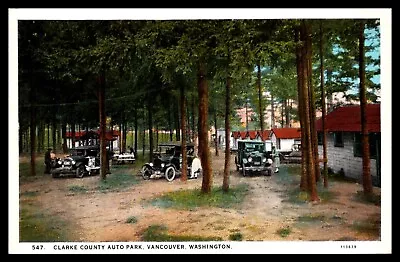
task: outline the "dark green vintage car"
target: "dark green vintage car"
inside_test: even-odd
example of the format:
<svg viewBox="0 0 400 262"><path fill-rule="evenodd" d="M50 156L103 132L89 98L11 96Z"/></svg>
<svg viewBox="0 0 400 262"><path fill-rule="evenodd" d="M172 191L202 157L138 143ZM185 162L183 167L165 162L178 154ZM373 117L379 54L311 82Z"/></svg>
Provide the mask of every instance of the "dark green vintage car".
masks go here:
<svg viewBox="0 0 400 262"><path fill-rule="evenodd" d="M269 176L272 174L272 158L271 143L270 141L250 140L238 140L238 149L237 154L235 158L235 162L237 171L241 171L243 176L246 176L254 173L263 174Z"/></svg>

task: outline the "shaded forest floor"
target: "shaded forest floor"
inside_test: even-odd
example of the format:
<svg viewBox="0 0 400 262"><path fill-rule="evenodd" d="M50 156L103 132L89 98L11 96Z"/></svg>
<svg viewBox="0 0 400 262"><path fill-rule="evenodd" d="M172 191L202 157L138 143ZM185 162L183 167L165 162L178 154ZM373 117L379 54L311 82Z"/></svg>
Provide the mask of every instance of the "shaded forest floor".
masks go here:
<svg viewBox="0 0 400 262"><path fill-rule="evenodd" d="M21 177L19 185L20 241L80 241L87 242L142 241L150 228L161 227L170 235L179 236L189 236L218 238L224 241L236 240L249 241L268 241L361 240L380 240L381 219L380 188L374 188L377 198L368 202L361 197L362 185L352 182L331 180L327 191L319 186L320 204L307 203L305 194L298 190L300 169L298 165L282 165L280 172L271 176L256 176L244 177L235 169L234 156L231 156L230 188L245 184L248 189L243 202L233 208L203 207L188 209L169 208L160 204L153 204L152 200L166 193L186 189L201 188L202 178L183 182L178 179L170 183L163 179L146 181L136 175L140 167L139 163L114 166L108 178L109 184L101 182L99 176L79 178L56 178L40 174L34 178ZM219 157L212 156L213 180L213 187L220 187L222 183L224 155L221 151ZM111 183L118 177L121 184L115 189ZM28 159L20 158L21 163L28 162ZM52 227L52 231L47 230L45 225ZM125 181L121 178L131 177Z"/></svg>

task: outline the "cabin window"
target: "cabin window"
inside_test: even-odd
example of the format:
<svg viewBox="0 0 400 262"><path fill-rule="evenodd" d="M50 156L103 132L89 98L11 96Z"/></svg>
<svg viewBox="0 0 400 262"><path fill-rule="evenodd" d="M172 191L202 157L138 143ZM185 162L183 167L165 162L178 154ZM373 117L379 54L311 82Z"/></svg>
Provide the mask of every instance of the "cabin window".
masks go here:
<svg viewBox="0 0 400 262"><path fill-rule="evenodd" d="M323 132L318 132L317 135L318 145L323 145Z"/></svg>
<svg viewBox="0 0 400 262"><path fill-rule="evenodd" d="M334 132L334 146L337 147L344 147L343 138L343 132Z"/></svg>
<svg viewBox="0 0 400 262"><path fill-rule="evenodd" d="M377 155L377 151L380 143L380 135L377 133L370 133L369 136L369 146L370 158L372 159L376 159ZM361 133L355 133L354 136L353 152L355 157L361 157L363 156L362 151L362 139Z"/></svg>

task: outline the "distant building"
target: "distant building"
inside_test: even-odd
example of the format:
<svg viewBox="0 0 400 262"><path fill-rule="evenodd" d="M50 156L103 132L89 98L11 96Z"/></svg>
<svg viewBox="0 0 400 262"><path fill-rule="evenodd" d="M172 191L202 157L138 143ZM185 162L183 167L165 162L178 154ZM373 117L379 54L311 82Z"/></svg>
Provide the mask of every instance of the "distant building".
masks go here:
<svg viewBox="0 0 400 262"><path fill-rule="evenodd" d="M270 134L270 138L273 144L274 145L275 145L277 150L281 152L290 152L297 149L296 146L301 144L301 129L299 128L272 128Z"/></svg>
<svg viewBox="0 0 400 262"><path fill-rule="evenodd" d="M361 180L362 176L362 156L361 133L361 111L359 105L346 105L348 106L338 107L326 115L327 145L328 166L335 172L341 171L348 177ZM371 174L375 185L380 185L381 143L380 112L380 104L368 104L366 109L367 117L367 127L369 134L370 160ZM319 156L322 156L322 120L321 118L316 121L316 126L318 134Z"/></svg>

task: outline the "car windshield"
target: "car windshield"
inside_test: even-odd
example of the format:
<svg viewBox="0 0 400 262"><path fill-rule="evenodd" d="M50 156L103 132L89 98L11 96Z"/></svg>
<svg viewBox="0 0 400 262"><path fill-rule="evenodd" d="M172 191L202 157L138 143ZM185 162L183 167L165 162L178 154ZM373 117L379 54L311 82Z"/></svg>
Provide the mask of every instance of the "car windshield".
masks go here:
<svg viewBox="0 0 400 262"><path fill-rule="evenodd" d="M246 145L245 143L245 148L246 152L253 152L257 151L260 152L264 152L264 148L265 148L264 144L260 143L259 144L255 143L247 143Z"/></svg>

